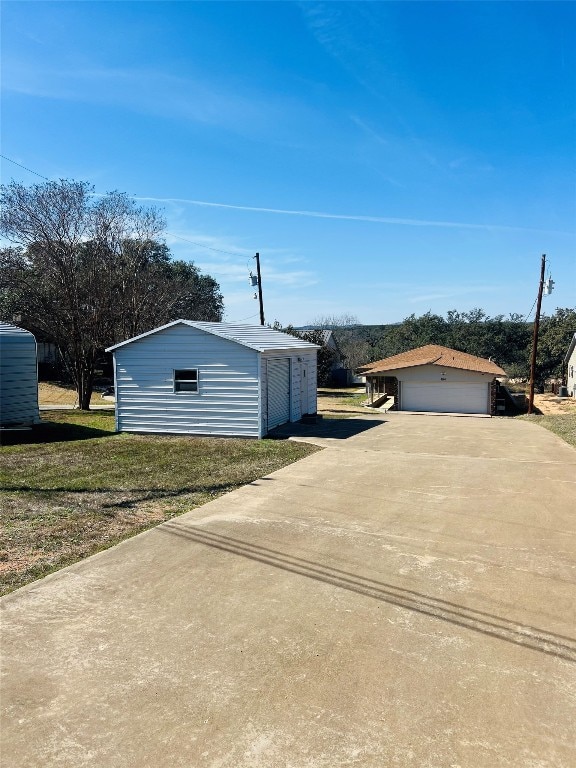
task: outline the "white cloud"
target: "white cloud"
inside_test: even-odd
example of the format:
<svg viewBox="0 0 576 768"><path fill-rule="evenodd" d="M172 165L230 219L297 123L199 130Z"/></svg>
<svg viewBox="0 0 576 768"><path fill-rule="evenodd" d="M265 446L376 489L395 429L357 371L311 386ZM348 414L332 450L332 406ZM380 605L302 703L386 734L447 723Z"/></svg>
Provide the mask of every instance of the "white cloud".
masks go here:
<svg viewBox="0 0 576 768"><path fill-rule="evenodd" d="M174 227L174 222L170 222L170 229L177 229L177 232L167 232L165 239L175 258L191 258L201 271L214 277L220 284L225 294L226 301L230 301L231 291L241 282L247 284L243 296L250 295L249 276L250 272L256 273L256 265L254 259L254 250L238 244L233 238L214 235ZM266 248L266 259L263 264L262 285L305 288L318 284L319 280L317 273L305 268L306 260L282 249Z"/></svg>
<svg viewBox="0 0 576 768"><path fill-rule="evenodd" d="M219 79L196 72L183 76L146 68L112 68L98 65L81 67L32 66L15 58L6 59L3 64L2 91L24 94L28 96L108 105L168 119L220 127L242 136L283 146L298 146L302 136L301 126L321 123L325 130L322 115L315 108L285 94L247 85L245 81L234 82L231 78Z"/></svg>

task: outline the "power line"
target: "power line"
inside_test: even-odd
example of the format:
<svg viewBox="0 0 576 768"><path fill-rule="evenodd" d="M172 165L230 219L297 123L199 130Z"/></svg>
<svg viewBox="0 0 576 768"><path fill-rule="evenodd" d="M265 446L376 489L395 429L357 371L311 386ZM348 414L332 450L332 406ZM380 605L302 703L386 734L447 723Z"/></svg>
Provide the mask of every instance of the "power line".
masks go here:
<svg viewBox="0 0 576 768"><path fill-rule="evenodd" d="M233 257L238 258L240 254L231 252L226 250L208 246L173 233L166 232L167 235L202 248L215 252L233 256ZM50 182L50 179L2 154L0 154L0 157L29 172L49 182ZM241 322L256 317L257 313L254 314L233 322ZM230 277L222 273L214 273L211 269L210 271L211 275L215 275L221 277Z"/></svg>
<svg viewBox="0 0 576 768"><path fill-rule="evenodd" d="M528 313L524 316L524 321L528 321L528 319L530 316L536 304L537 299L536 297L531 308Z"/></svg>
<svg viewBox="0 0 576 768"><path fill-rule="evenodd" d="M0 154L2 158L39 177L47 181L50 181L50 179L35 171L23 165L4 155Z"/></svg>
<svg viewBox="0 0 576 768"><path fill-rule="evenodd" d="M240 254L231 252L223 249L214 248L178 235L170 232L166 232L167 235L192 244L198 247L232 256L238 258ZM2 154L0 154L0 157L47 181L50 181L50 179ZM225 276L221 272L219 276Z"/></svg>
<svg viewBox="0 0 576 768"><path fill-rule="evenodd" d="M240 254L208 246L201 243L196 242L170 232L166 232L166 234L176 238L195 245L209 250L229 255L236 257L240 257Z"/></svg>
<svg viewBox="0 0 576 768"><path fill-rule="evenodd" d="M239 323L244 321L245 320L251 319L258 316L259 313L255 313L255 314L249 316L238 320L233 321L229 321L227 322L235 323Z"/></svg>

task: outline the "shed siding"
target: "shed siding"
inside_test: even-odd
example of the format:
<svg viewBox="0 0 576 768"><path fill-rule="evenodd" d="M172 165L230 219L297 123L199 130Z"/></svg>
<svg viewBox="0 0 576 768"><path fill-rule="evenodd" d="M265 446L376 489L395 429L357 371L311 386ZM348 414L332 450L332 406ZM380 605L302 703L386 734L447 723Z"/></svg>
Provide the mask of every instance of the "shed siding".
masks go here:
<svg viewBox="0 0 576 768"><path fill-rule="evenodd" d="M259 404L259 352L187 325L175 325L115 350L115 371L118 430L124 431L260 437ZM198 369L199 391L195 393L173 391L173 369Z"/></svg>
<svg viewBox="0 0 576 768"><path fill-rule="evenodd" d="M37 362L36 338L29 332L12 325L1 323L0 328L0 416L2 426L29 425L39 422Z"/></svg>
<svg viewBox="0 0 576 768"><path fill-rule="evenodd" d="M307 353L306 358L308 361L308 393L309 413L317 413L317 353Z"/></svg>
<svg viewBox="0 0 576 768"><path fill-rule="evenodd" d="M290 405L291 422L296 422L302 417L301 408L301 399L300 390L302 383L301 370L301 366L298 360L298 357L305 357L303 355L299 355L297 358L292 358L291 369Z"/></svg>
<svg viewBox="0 0 576 768"><path fill-rule="evenodd" d="M265 437L268 431L267 421L268 403L268 391L267 368L265 355L261 354L259 357L260 368L259 366L260 384L260 411L259 415L260 419L260 437Z"/></svg>

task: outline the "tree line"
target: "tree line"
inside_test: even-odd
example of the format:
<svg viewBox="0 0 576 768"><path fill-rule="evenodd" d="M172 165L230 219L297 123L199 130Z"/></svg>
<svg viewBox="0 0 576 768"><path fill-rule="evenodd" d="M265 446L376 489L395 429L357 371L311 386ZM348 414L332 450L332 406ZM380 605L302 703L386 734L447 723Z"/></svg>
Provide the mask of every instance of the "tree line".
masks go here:
<svg viewBox="0 0 576 768"><path fill-rule="evenodd" d="M83 182L60 180L26 187L15 182L0 187L0 233L13 245L0 249L0 317L9 321L16 317L21 318L20 325L49 339L57 345L67 371L77 391L80 409L89 408L97 364L105 348L181 317L194 320L221 321L223 313L223 300L218 283L208 275L203 275L192 262L174 260L162 238L166 222L156 209L139 206L125 194L115 191L97 197L92 186Z"/></svg>
<svg viewBox="0 0 576 768"><path fill-rule="evenodd" d="M280 331L309 342L318 346L317 361L317 382L320 387L328 386L332 383L333 373L333 369L338 357L336 352L324 342L323 328L314 328L298 329L291 325L284 327L276 320L271 327L274 330Z"/></svg>
<svg viewBox="0 0 576 768"><path fill-rule="evenodd" d="M339 346L347 360L347 365L352 368L429 344L437 344L495 361L513 378L528 378L533 334L533 324L528 322L520 314L500 315L491 318L481 308L463 312L452 310L448 312L445 317L428 312L420 316L412 314L399 323L386 325L332 325ZM573 335L576 331L576 308L557 308L554 314L541 317L537 355L537 380L542 385L547 378L562 376L562 363Z"/></svg>

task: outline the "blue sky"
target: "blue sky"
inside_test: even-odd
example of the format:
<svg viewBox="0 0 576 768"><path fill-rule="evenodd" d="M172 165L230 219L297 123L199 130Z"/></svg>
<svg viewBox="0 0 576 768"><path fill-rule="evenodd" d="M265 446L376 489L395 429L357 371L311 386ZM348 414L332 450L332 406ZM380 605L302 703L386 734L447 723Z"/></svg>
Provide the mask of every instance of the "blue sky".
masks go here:
<svg viewBox="0 0 576 768"><path fill-rule="evenodd" d="M481 307L489 314L529 313L537 291L541 254L546 252L557 289L542 305L549 314L558 306L574 306L576 281L576 4L572 2L301 2L83 2L4 2L2 10L2 154L46 177L91 181L99 192L117 189L162 208L168 223L167 241L175 257L189 259L218 280L224 293L227 320L257 322L258 305L247 280L256 250L261 253L266 321L301 324L325 315L354 314L364 323L396 322L409 315ZM32 184L41 179L2 159L2 179Z"/></svg>

